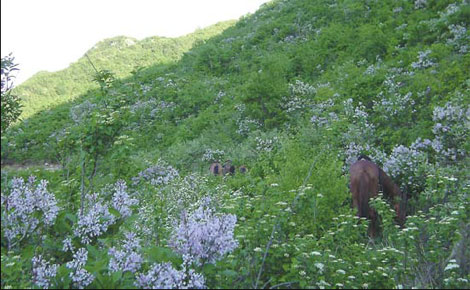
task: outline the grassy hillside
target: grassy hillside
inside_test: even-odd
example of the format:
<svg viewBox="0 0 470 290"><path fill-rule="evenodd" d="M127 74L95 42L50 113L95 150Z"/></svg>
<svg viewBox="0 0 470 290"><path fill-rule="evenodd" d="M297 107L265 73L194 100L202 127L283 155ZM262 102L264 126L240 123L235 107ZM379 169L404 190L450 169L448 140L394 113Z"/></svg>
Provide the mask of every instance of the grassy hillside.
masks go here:
<svg viewBox="0 0 470 290"><path fill-rule="evenodd" d="M32 115L2 136L2 162L60 163L58 172L38 168L23 170L2 170L2 255L2 286L106 287L173 288L469 288L470 273L470 165L470 5L465 1L352 1L292 0L270 2L210 39L198 42L178 60L134 68L130 75L121 75L110 65L101 67L117 73L115 79L106 74L88 74L97 84L72 101L61 103ZM370 238L367 233L368 221L357 219L348 186L350 166L360 154L368 154L394 181L408 198L395 201L381 195L369 202L380 214L380 237ZM235 166L246 165L249 173L223 177L208 175L211 162L231 159ZM31 191L43 202L20 217L17 213ZM399 203L408 218L403 229L397 225L392 205ZM32 175L49 181L47 187L33 180L30 184L11 177ZM52 275L26 274L32 267ZM32 218L43 217L37 226Z"/></svg>
<svg viewBox="0 0 470 290"><path fill-rule="evenodd" d="M164 64L174 62L180 59L183 53L189 50L196 42L205 40L219 33L228 27L234 24L234 20L216 24L207 28L198 30L193 33L176 38L158 37L149 37L139 41L133 38L122 36L106 39L98 43L86 53L95 66L97 70L110 70L120 78L128 77L137 69L157 63ZM74 99L90 90L98 87L92 77L95 72L93 67L84 54L84 56L64 70L53 72L40 72L29 79L15 89L15 93L21 97L25 106L21 117L25 119L45 109L51 108Z"/></svg>

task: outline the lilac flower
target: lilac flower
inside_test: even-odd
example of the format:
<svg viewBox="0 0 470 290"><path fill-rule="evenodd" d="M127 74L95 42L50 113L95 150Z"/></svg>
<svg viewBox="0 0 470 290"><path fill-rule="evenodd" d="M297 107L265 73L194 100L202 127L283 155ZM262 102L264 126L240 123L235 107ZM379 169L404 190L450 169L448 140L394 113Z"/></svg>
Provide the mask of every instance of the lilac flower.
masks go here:
<svg viewBox="0 0 470 290"><path fill-rule="evenodd" d="M75 236L80 237L82 242L82 243L86 244L90 243L92 238L97 237L103 233L107 231L108 227L113 224L116 220L115 216L109 212L108 203L105 203L101 197L100 199L96 193L87 196L87 205L83 214L79 214L77 223L74 229Z"/></svg>
<svg viewBox="0 0 470 290"><path fill-rule="evenodd" d="M150 270L145 274L138 274L137 279L135 286L146 289L201 289L205 288L205 280L203 276L197 273L192 269L187 269L188 259L184 257L183 268L181 271L174 269L171 263L153 264Z"/></svg>
<svg viewBox="0 0 470 290"><path fill-rule="evenodd" d="M8 242L8 247L10 248L17 243L35 231L38 227L41 221L47 226L53 225L58 214L59 210L55 196L47 191L47 187L48 181L42 179L39 184L35 186L35 177L31 176L26 184L23 178L14 178L12 182L12 188L10 194L6 196L2 194L1 199L2 210L1 215L1 219L2 229ZM39 220L37 213L42 213Z"/></svg>
<svg viewBox="0 0 470 290"><path fill-rule="evenodd" d="M138 200L130 197L128 193L127 192L127 186L125 182L126 181L120 180L115 183L113 190L114 192L112 199L112 205L116 210L120 212L122 218L126 218L132 214L130 207L137 204Z"/></svg>
<svg viewBox="0 0 470 290"><path fill-rule="evenodd" d="M134 186L144 181L148 182L152 185L156 186L161 185L165 185L175 178L179 177L179 173L176 169L169 165L165 165L164 161L159 161L157 164L144 170L139 172L138 176L133 178Z"/></svg>
<svg viewBox="0 0 470 290"><path fill-rule="evenodd" d="M120 271L124 272L127 271L134 273L139 270L143 261L142 256L138 252L141 248L140 243L140 239L137 238L135 233L130 232L125 235L126 239L121 247L121 251L113 247L107 252L111 257L109 264L109 268L111 272L115 272Z"/></svg>
<svg viewBox="0 0 470 290"><path fill-rule="evenodd" d="M63 247L62 251L66 252L69 251L74 252L74 247L72 243L72 239L69 237L63 240Z"/></svg>
<svg viewBox="0 0 470 290"><path fill-rule="evenodd" d="M87 100L82 103L75 106L70 109L70 115L71 119L76 123L74 124L79 124L90 116L94 110L96 110L97 105L92 103Z"/></svg>
<svg viewBox="0 0 470 290"><path fill-rule="evenodd" d="M432 142L433 149L438 153L442 161L451 160L453 161L460 157L465 156L466 153L462 146L470 137L468 129L470 126L470 106L465 107L458 104L454 104L449 102L443 107L436 106L433 112L433 120L435 124L433 128L433 133L435 134L435 138Z"/></svg>
<svg viewBox="0 0 470 290"><path fill-rule="evenodd" d="M78 289L82 289L92 283L95 277L93 275L83 268L86 264L88 257L88 253L85 248L81 248L73 254L73 260L66 263L66 267L72 270L69 275L72 280Z"/></svg>
<svg viewBox="0 0 470 290"><path fill-rule="evenodd" d="M414 62L411 64L412 68L417 69L422 69L434 66L435 65L436 65L429 57L429 53L430 55L432 51L428 49L429 50L418 52L418 61Z"/></svg>
<svg viewBox="0 0 470 290"><path fill-rule="evenodd" d="M56 264L50 265L50 263L44 260L41 255L32 258L32 264L33 284L41 288L49 288L51 285L50 280L56 276L59 265Z"/></svg>
<svg viewBox="0 0 470 290"><path fill-rule="evenodd" d="M235 240L233 236L237 218L235 215L228 214L224 215L216 215L213 209L206 205L202 205L189 215L183 213L179 222L172 234L170 239L169 244L176 252L185 255L193 256L196 263L206 262L210 263L214 263L222 258L226 254L234 250L238 245L238 241Z"/></svg>

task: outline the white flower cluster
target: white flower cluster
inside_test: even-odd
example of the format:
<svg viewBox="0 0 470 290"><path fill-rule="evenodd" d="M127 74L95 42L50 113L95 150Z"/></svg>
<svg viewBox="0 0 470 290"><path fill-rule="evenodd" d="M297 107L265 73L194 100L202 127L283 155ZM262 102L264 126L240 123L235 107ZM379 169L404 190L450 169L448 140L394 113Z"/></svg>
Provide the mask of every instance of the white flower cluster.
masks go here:
<svg viewBox="0 0 470 290"><path fill-rule="evenodd" d="M225 154L226 153L222 150L216 149L215 150L211 149L206 149L204 154L202 158L202 161L208 161L212 162L214 161L218 161L222 160Z"/></svg>
<svg viewBox="0 0 470 290"><path fill-rule="evenodd" d="M427 5L427 0L415 0L414 4L414 8L417 9L421 9L426 7Z"/></svg>
<svg viewBox="0 0 470 290"><path fill-rule="evenodd" d="M272 137L274 138L268 139L269 138L264 139L260 137L256 137L255 140L257 144L256 146L256 150L260 152L270 152L272 151L278 146L279 142L279 138L276 136Z"/></svg>
<svg viewBox="0 0 470 290"><path fill-rule="evenodd" d="M290 82L289 86L289 90L292 96L303 96L301 97L313 96L315 95L317 91L315 87L307 83L305 83L300 80L296 80L295 83L291 84Z"/></svg>
<svg viewBox="0 0 470 290"><path fill-rule="evenodd" d="M460 54L464 54L470 51L470 31L468 31L466 27L462 25L459 25L451 24L448 28L453 37L452 39L447 39L447 44L453 46Z"/></svg>
<svg viewBox="0 0 470 290"><path fill-rule="evenodd" d="M157 114L163 112L167 110L172 111L177 105L173 102L159 101L154 98L149 99L151 100L143 101L139 100L132 105L129 110L133 114L137 114L142 118L147 116L154 120L157 116ZM147 114L143 112L148 112Z"/></svg>
<svg viewBox="0 0 470 290"><path fill-rule="evenodd" d="M414 62L411 64L412 68L417 69L423 69L431 67L436 65L433 61L429 56L432 52L432 51L428 49L429 50L418 52L418 61Z"/></svg>
<svg viewBox="0 0 470 290"><path fill-rule="evenodd" d="M256 129L260 128L262 126L260 122L256 120L247 118L243 118L245 119L241 119L237 120L237 122L238 128L236 132L240 135L245 136L253 130Z"/></svg>
<svg viewBox="0 0 470 290"><path fill-rule="evenodd" d="M411 91L404 95L397 93L393 94L388 98L383 95L383 92L380 92L379 97L378 95L379 102L373 101L374 105L373 106L374 111L380 113L380 115L386 118L395 117L409 110L413 113L417 111L414 108L415 102L412 96Z"/></svg>
<svg viewBox="0 0 470 290"><path fill-rule="evenodd" d="M282 102L280 104L281 108L287 113L304 110L307 106L308 103L306 99L294 96L292 97L284 97L282 98Z"/></svg>
<svg viewBox="0 0 470 290"><path fill-rule="evenodd" d="M324 127L330 125L332 122L340 120L339 119L336 113L331 111L333 106L334 106L334 101L331 99L326 100L328 101L323 102L313 105L312 109L313 115L310 120L311 122L312 123L319 127Z"/></svg>

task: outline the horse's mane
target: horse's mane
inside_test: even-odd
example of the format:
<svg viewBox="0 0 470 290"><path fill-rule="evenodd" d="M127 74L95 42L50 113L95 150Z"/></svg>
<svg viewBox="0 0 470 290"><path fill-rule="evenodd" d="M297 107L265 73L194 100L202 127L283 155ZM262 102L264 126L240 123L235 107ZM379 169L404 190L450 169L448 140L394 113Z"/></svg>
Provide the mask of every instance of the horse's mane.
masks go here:
<svg viewBox="0 0 470 290"><path fill-rule="evenodd" d="M360 160L365 160L370 161L372 162L371 158L369 156L362 154L360 155L359 155L357 160L359 161Z"/></svg>

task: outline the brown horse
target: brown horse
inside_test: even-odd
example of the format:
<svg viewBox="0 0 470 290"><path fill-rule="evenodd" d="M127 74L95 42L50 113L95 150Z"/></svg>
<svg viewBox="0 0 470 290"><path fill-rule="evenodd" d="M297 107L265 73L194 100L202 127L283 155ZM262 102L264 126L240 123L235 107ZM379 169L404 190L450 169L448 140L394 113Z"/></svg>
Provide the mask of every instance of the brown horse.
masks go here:
<svg viewBox="0 0 470 290"><path fill-rule="evenodd" d="M227 160L223 168L223 175L230 174L230 175L234 175L235 173L235 166L232 165L232 161L231 160Z"/></svg>
<svg viewBox="0 0 470 290"><path fill-rule="evenodd" d="M369 200L377 196L379 191L383 191L385 197L391 200L397 215L398 222L402 227L405 221L406 209L406 197L401 193L400 189L384 171L374 163L366 156L360 156L357 162L351 165L350 172L350 189L352 194L353 206L358 209L358 216L368 218L371 220L371 224L369 228L369 235L375 237L377 234L379 226L377 216L377 212L369 206Z"/></svg>
<svg viewBox="0 0 470 290"><path fill-rule="evenodd" d="M215 162L210 165L210 171L213 175L217 176L219 175L220 177L223 173L223 169L221 164L217 162Z"/></svg>

